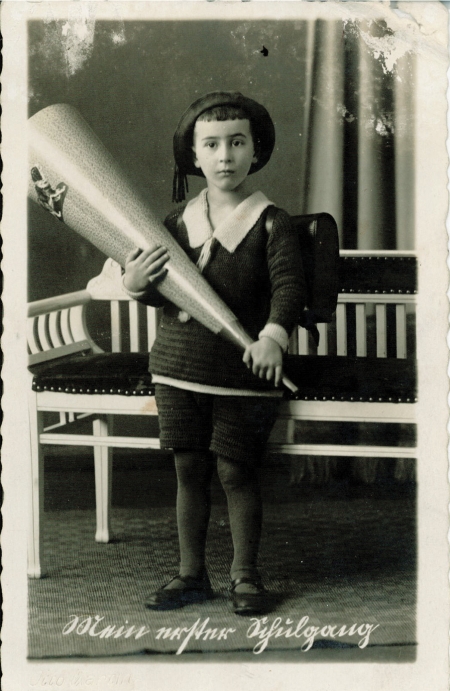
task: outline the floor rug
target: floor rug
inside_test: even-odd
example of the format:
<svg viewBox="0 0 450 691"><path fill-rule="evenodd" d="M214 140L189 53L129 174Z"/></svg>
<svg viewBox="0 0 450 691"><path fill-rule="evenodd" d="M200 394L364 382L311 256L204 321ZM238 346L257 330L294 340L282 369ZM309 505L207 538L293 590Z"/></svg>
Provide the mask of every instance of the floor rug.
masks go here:
<svg viewBox="0 0 450 691"><path fill-rule="evenodd" d="M363 652L374 646L413 646L415 642L416 548L415 503L412 498L363 498L349 500L305 501L266 505L260 557L261 574L272 598L269 613L250 619L236 616L230 610L227 592L232 550L226 506L213 506L208 539L207 563L216 598L172 612L153 612L143 606L146 595L176 574L178 554L175 514L173 507L113 508L113 540L108 544L94 543L95 511L87 510L46 512L44 524L44 546L46 558L46 578L29 581L29 658L103 657L145 654L159 660L162 654L187 657L190 653L250 653L253 660L262 662L267 655L292 653L299 660L319 649L337 650Z"/></svg>

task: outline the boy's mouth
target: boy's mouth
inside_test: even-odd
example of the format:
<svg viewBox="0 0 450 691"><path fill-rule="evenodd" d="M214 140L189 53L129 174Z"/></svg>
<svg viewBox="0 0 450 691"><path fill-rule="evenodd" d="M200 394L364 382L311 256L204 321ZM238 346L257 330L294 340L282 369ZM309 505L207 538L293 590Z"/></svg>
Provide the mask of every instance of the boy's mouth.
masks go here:
<svg viewBox="0 0 450 691"><path fill-rule="evenodd" d="M224 170L219 170L218 173L220 175L226 176L234 174L234 171L230 169L222 169Z"/></svg>

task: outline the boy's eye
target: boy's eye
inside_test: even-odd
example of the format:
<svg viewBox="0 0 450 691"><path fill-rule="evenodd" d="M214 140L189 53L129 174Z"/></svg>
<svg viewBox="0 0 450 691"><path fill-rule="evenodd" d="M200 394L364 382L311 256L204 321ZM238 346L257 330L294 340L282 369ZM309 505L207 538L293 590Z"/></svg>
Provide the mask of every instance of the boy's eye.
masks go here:
<svg viewBox="0 0 450 691"><path fill-rule="evenodd" d="M244 145L244 142L241 140L233 140L233 146L239 146Z"/></svg>
<svg viewBox="0 0 450 691"><path fill-rule="evenodd" d="M214 142L209 142L206 144L207 148L211 148L211 149L216 147L216 143Z"/></svg>

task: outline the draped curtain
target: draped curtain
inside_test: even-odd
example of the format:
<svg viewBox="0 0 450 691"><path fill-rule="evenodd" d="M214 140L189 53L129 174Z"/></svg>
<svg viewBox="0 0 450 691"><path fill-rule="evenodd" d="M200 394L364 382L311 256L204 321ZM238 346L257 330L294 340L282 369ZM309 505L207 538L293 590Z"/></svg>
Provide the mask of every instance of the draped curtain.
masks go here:
<svg viewBox="0 0 450 691"><path fill-rule="evenodd" d="M394 249L405 250L414 248L414 58L409 52L388 69L384 56L374 48L390 36L384 22L360 23L356 24L328 21L307 22L304 29L305 65L302 105L302 151L299 159L300 213L330 212L338 223L341 249ZM291 461L291 482L295 484L307 480L316 483L328 483L334 476L347 477L351 475L365 482L373 482L389 462L366 458L350 460L344 468L336 458L298 457ZM393 463L394 476L401 481L414 479L414 461L399 459ZM370 439L371 429L360 432Z"/></svg>
<svg viewBox="0 0 450 691"><path fill-rule="evenodd" d="M392 67L375 47L390 38L385 23L357 24L327 21L308 22L305 32L306 68L305 72L302 123L302 152L299 165L301 213L330 212L337 219L342 249L414 249L413 136L413 110L414 65L412 55L407 53Z"/></svg>

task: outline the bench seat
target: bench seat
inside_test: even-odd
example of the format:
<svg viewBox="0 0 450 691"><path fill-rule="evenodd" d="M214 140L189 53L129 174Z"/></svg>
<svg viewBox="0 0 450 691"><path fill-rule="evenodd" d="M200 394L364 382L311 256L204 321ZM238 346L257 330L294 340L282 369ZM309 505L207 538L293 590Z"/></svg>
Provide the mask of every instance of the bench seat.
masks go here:
<svg viewBox="0 0 450 691"><path fill-rule="evenodd" d="M410 403L416 402L416 363L410 360L333 356L302 356L291 355L287 357L286 371L299 389L296 400L315 400ZM49 391L79 394L106 394L154 396L154 388L148 368L148 353L101 353L97 354L78 354L62 360L36 365L32 369L33 375L33 391ZM286 392L286 399L295 398L290 392Z"/></svg>

